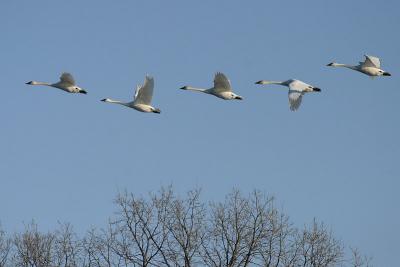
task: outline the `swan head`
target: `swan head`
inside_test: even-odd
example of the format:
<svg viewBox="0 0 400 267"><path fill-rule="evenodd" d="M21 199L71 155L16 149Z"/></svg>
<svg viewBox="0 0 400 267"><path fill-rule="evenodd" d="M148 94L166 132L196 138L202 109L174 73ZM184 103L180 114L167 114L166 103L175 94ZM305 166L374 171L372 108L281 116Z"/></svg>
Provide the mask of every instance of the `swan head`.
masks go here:
<svg viewBox="0 0 400 267"><path fill-rule="evenodd" d="M28 81L30 82L26 82L25 84L30 85L37 85L38 83L34 81Z"/></svg>
<svg viewBox="0 0 400 267"><path fill-rule="evenodd" d="M187 90L188 86L184 86L179 89L186 90Z"/></svg>
<svg viewBox="0 0 400 267"><path fill-rule="evenodd" d="M338 63L332 62L326 65L327 66L335 67L338 66Z"/></svg>
<svg viewBox="0 0 400 267"><path fill-rule="evenodd" d="M231 95L231 99L238 100L243 100L243 97L240 96L233 93Z"/></svg>
<svg viewBox="0 0 400 267"><path fill-rule="evenodd" d="M106 98L104 99L103 99L100 101L106 102L110 102L110 99Z"/></svg>
<svg viewBox="0 0 400 267"><path fill-rule="evenodd" d="M381 70L379 71L382 76L390 76L392 75L388 72Z"/></svg>
<svg viewBox="0 0 400 267"><path fill-rule="evenodd" d="M256 84L267 84L267 81L261 80L256 82L254 83Z"/></svg>
<svg viewBox="0 0 400 267"><path fill-rule="evenodd" d="M88 94L86 93L88 92L83 89L80 89L79 88L78 93L84 94Z"/></svg>
<svg viewBox="0 0 400 267"><path fill-rule="evenodd" d="M160 114L161 112L161 110L157 108L153 108L152 111L154 113Z"/></svg>

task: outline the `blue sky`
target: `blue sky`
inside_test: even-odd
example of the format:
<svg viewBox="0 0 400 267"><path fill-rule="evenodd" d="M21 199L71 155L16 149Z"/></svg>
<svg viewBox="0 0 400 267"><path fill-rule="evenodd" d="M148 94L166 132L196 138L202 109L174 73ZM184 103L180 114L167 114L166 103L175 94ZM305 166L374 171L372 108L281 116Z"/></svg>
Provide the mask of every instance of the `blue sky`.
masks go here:
<svg viewBox="0 0 400 267"><path fill-rule="evenodd" d="M248 192L256 188L277 197L278 202L298 226L308 223L315 217L329 225L344 243L358 247L363 252L373 256L376 266L395 266L397 262L400 218L399 142L398 79L400 38L398 32L400 5L398 1L285 1L241 1L229 0L177 1L173 0L127 1L39 1L1 1L0 10L2 98L0 108L1 131L0 140L0 221L7 231L17 231L33 218L44 231L54 229L59 221L70 221L80 233L93 225L102 226L114 210L112 201L118 191L125 189L141 195L156 190L162 185L173 184L178 194L197 186L202 188L206 200L219 200L234 187ZM146 74L155 76L154 105L162 110L162 114L144 114L129 109L100 102L105 96L127 101L132 98L136 84L142 83ZM259 79L284 80L294 77L322 88L321 94L306 94L299 112L289 112L286 88L276 86L264 87L253 85ZM225 101L206 95L178 90L185 84L210 87L215 71L222 71L229 77L236 92L244 97L245 101ZM357 63L365 54L377 55L382 59L383 68L394 76L373 79L349 70L324 67L328 62ZM63 70L71 72L79 84L88 91L88 95L76 95L45 87L31 87L23 84L29 80L56 81Z"/></svg>

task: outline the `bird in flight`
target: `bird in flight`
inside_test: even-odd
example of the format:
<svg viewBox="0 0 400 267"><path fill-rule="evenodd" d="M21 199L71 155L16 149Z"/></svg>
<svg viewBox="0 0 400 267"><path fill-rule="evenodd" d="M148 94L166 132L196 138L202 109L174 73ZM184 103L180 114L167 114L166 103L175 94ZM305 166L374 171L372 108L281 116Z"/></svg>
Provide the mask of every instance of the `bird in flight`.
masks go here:
<svg viewBox="0 0 400 267"><path fill-rule="evenodd" d="M261 80L255 83L258 84L264 85L269 84L275 84L279 85L286 86L289 88L288 96L289 102L289 106L291 111L295 111L300 107L302 100L302 98L305 93L312 92L320 92L321 90L320 88L310 85L299 80L293 79L289 79L291 80L283 81L273 81Z"/></svg>
<svg viewBox="0 0 400 267"><path fill-rule="evenodd" d="M152 113L161 113L160 109L153 107L151 104L153 93L154 85L154 81L153 77L149 76L145 76L145 80L143 85L138 85L136 91L135 90L134 100L130 102L123 102L114 100L107 98L101 100L101 101L109 103L119 104L127 107L132 108L141 112Z"/></svg>
<svg viewBox="0 0 400 267"><path fill-rule="evenodd" d="M231 84L229 80L223 73L219 72L218 71L215 75L214 80L214 85L212 88L208 89L197 88L189 86L184 86L179 89L186 90L188 90L206 93L206 94L210 94L222 99L227 100L240 100L244 99L240 96L232 92L232 89Z"/></svg>
<svg viewBox="0 0 400 267"><path fill-rule="evenodd" d="M34 81L27 82L26 84L31 85L40 85L54 87L70 93L78 93L87 94L87 92L78 86L77 86L75 81L73 77L70 73L65 72L61 74L60 79L57 83L50 84L50 83Z"/></svg>

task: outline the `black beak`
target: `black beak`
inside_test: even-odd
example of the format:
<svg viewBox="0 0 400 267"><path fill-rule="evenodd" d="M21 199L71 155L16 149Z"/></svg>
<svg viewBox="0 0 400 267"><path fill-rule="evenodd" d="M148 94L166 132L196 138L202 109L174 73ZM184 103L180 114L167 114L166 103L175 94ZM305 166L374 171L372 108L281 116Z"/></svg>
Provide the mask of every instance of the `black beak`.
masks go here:
<svg viewBox="0 0 400 267"><path fill-rule="evenodd" d="M326 65L327 66L332 66L333 64L333 62Z"/></svg>
<svg viewBox="0 0 400 267"><path fill-rule="evenodd" d="M88 93L84 90L80 90L79 93L86 94Z"/></svg>
<svg viewBox="0 0 400 267"><path fill-rule="evenodd" d="M107 100L105 99L100 100L104 102Z"/></svg>
<svg viewBox="0 0 400 267"><path fill-rule="evenodd" d="M321 92L321 89L319 88L315 87L314 86L313 91L320 92Z"/></svg>
<svg viewBox="0 0 400 267"><path fill-rule="evenodd" d="M28 81L30 82L26 82L25 84L30 85L32 84L32 81Z"/></svg>
<svg viewBox="0 0 400 267"><path fill-rule="evenodd" d="M184 86L179 89L186 90L186 87L188 86Z"/></svg>
<svg viewBox="0 0 400 267"><path fill-rule="evenodd" d="M262 84L262 81L258 81L256 82L254 83L256 84Z"/></svg>
<svg viewBox="0 0 400 267"><path fill-rule="evenodd" d="M387 72L385 72L381 75L386 76L391 76L391 74Z"/></svg>
<svg viewBox="0 0 400 267"><path fill-rule="evenodd" d="M244 99L240 96L236 96L235 99L239 100L243 100Z"/></svg>
<svg viewBox="0 0 400 267"><path fill-rule="evenodd" d="M160 109L157 109L153 110L153 114L154 113L160 114L161 112L161 110Z"/></svg>

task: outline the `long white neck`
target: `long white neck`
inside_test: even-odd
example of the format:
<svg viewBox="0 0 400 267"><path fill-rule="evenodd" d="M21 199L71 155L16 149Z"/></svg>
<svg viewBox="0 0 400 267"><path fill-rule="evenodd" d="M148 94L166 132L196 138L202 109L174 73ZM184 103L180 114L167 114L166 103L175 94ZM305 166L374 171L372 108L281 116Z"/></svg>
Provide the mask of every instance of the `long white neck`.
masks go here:
<svg viewBox="0 0 400 267"><path fill-rule="evenodd" d="M101 100L104 102L118 104L126 106L129 106L130 103L120 102L122 101L113 100L108 98L106 99Z"/></svg>
<svg viewBox="0 0 400 267"><path fill-rule="evenodd" d="M35 81L31 81L26 84L33 85L38 85L51 86L51 84L50 83L42 82Z"/></svg>
<svg viewBox="0 0 400 267"><path fill-rule="evenodd" d="M180 89L187 90L201 92L207 92L207 89L197 88L189 86L185 86Z"/></svg>
<svg viewBox="0 0 400 267"><path fill-rule="evenodd" d="M358 70L358 66L349 65L347 64L336 63L332 63L330 64L329 65L329 66L336 67L343 67L355 70Z"/></svg>
<svg viewBox="0 0 400 267"><path fill-rule="evenodd" d="M272 81L266 80L262 80L255 83L258 84L262 84L264 85L271 84L284 85L288 85L283 81Z"/></svg>

